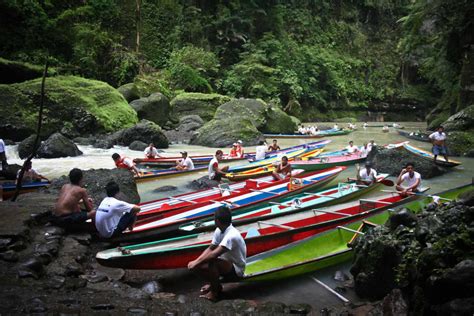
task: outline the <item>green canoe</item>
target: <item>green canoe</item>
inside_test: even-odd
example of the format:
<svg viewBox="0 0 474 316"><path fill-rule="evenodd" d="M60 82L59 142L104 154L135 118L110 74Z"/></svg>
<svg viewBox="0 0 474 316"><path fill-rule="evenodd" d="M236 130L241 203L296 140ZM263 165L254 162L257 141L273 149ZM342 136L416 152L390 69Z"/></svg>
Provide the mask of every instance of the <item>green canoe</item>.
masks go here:
<svg viewBox="0 0 474 316"><path fill-rule="evenodd" d="M357 234L350 230L360 230L364 223L378 224L382 224L386 222L390 215L390 209L387 207L376 214L359 221L333 229L304 240L248 258L244 277L242 281L264 281L281 279L312 272L330 266L350 260L353 255L352 250L348 244ZM447 199L454 199L461 193L474 189L474 184L469 184L436 194L441 197ZM431 197L428 197L412 201L402 206L416 213L433 201Z"/></svg>

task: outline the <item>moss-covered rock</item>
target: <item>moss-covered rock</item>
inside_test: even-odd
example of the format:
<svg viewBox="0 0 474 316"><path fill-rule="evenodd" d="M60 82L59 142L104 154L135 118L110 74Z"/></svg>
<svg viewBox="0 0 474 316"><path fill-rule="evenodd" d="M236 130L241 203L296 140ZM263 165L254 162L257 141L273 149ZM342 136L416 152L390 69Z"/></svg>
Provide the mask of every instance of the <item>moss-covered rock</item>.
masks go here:
<svg viewBox="0 0 474 316"><path fill-rule="evenodd" d="M218 107L227 102L230 101L230 97L222 95L216 94L190 93L183 93L176 96L171 102L171 118L176 124L183 116L194 115L198 115L206 122L210 121L214 116Z"/></svg>
<svg viewBox="0 0 474 316"><path fill-rule="evenodd" d="M460 156L464 155L468 156L474 149L474 129L464 132L460 131L450 132L448 134L447 144L449 151L450 155Z"/></svg>
<svg viewBox="0 0 474 316"><path fill-rule="evenodd" d="M252 121L247 118L242 118L237 120L233 117L229 117L224 119L214 119L207 123L197 131L197 133L191 141L192 144L197 144L212 147L227 147L239 139L243 141L244 145L257 144L259 141L264 140L262 133L258 131Z"/></svg>
<svg viewBox="0 0 474 316"><path fill-rule="evenodd" d="M118 91L106 83L73 76L59 76L46 79L42 135L46 137L66 126L68 130L73 130L78 134L93 134L103 132L112 132L133 125L138 121L136 113L128 104ZM30 81L8 85L0 85L0 116L2 120L0 124L0 134L6 138L10 138L18 141L23 139L35 132L36 128L41 86L41 78Z"/></svg>
<svg viewBox="0 0 474 316"><path fill-rule="evenodd" d="M50 158L73 157L78 156L83 154L73 142L61 134L59 133L53 133L47 140L43 142L38 150L37 155L40 158Z"/></svg>
<svg viewBox="0 0 474 316"><path fill-rule="evenodd" d="M267 122L266 113L268 106L265 102L259 99L235 99L221 105L217 110L214 117L216 120L225 119L232 117L236 118L238 120L245 118L249 119L256 128L259 129L263 128Z"/></svg>
<svg viewBox="0 0 474 316"><path fill-rule="evenodd" d="M139 97L146 97L154 93L161 93L168 98L172 98L173 94L169 88L167 82L163 78L162 74L158 72L154 72L156 73L144 74L136 77L134 81L134 87Z"/></svg>
<svg viewBox="0 0 474 316"><path fill-rule="evenodd" d="M266 122L264 126L260 130L266 133L277 133L290 134L294 133L297 129L298 125L292 118L277 106L272 106L267 108L265 115L266 117Z"/></svg>
<svg viewBox="0 0 474 316"><path fill-rule="evenodd" d="M462 110L451 116L442 124L446 131L465 131L474 128L474 105L472 105Z"/></svg>
<svg viewBox="0 0 474 316"><path fill-rule="evenodd" d="M0 84L7 84L23 82L29 80L42 77L44 69L44 67L22 62L11 61L0 57ZM51 69L48 72L49 75L54 75L55 71Z"/></svg>
<svg viewBox="0 0 474 316"><path fill-rule="evenodd" d="M131 102L130 105L137 113L139 119L145 119L153 122L161 126L165 124L169 118L170 108L170 104L168 99L163 94L159 93L154 93L147 97L138 99Z"/></svg>
<svg viewBox="0 0 474 316"><path fill-rule="evenodd" d="M127 102L131 103L130 102L140 98L140 96L136 87L134 83L127 83L117 88L117 89L127 101Z"/></svg>

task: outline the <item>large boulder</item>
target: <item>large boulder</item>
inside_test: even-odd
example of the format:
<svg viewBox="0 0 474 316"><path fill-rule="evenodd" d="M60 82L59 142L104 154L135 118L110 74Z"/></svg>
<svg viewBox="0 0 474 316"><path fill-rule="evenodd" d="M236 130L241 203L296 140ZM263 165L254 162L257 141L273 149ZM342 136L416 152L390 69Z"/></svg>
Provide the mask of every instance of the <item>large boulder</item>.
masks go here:
<svg viewBox="0 0 474 316"><path fill-rule="evenodd" d="M474 127L474 104L464 109L451 116L442 124L446 131L468 131Z"/></svg>
<svg viewBox="0 0 474 316"><path fill-rule="evenodd" d="M0 58L0 84L6 84L17 83L42 77L44 69L44 67L22 62L13 61ZM48 72L50 76L56 72L50 69Z"/></svg>
<svg viewBox="0 0 474 316"><path fill-rule="evenodd" d="M245 145L257 144L265 138L262 133L258 131L251 120L245 117L237 119L233 117L223 119L214 119L207 123L201 128L197 132L191 141L191 144L195 144L212 147L227 147L233 143L238 139L242 140Z"/></svg>
<svg viewBox="0 0 474 316"><path fill-rule="evenodd" d="M175 143L189 143L193 137L196 130L203 126L204 122L198 115L187 115L189 116L184 116L180 119L178 127L176 129L164 131L164 133L170 142Z"/></svg>
<svg viewBox="0 0 474 316"><path fill-rule="evenodd" d="M143 120L134 126L118 132L111 137L115 143L121 145L125 146L129 146L132 142L136 141L140 141L148 144L153 142L156 148L168 148L169 144L167 137L164 134L160 126L150 121Z"/></svg>
<svg viewBox="0 0 474 316"><path fill-rule="evenodd" d="M182 117L190 115L198 115L206 122L210 121L213 118L217 108L231 99L230 97L222 95L216 94L192 93L183 93L178 95L173 99L171 101L171 118L174 122L178 122Z"/></svg>
<svg viewBox="0 0 474 316"><path fill-rule="evenodd" d="M464 131L453 131L448 133L447 144L448 150L451 155L460 156L472 156L472 152L474 151L474 129L466 132Z"/></svg>
<svg viewBox="0 0 474 316"><path fill-rule="evenodd" d="M139 92L134 83L128 83L116 88L125 99L129 103L135 100L140 98Z"/></svg>
<svg viewBox="0 0 474 316"><path fill-rule="evenodd" d="M297 118L287 115L283 110L276 106L268 106L266 113L266 122L264 126L260 130L265 133L275 133L290 134L294 133L297 129L299 121Z"/></svg>
<svg viewBox="0 0 474 316"><path fill-rule="evenodd" d="M21 159L25 159L33 152L36 136L36 134L33 134L21 141L18 146L18 154Z"/></svg>
<svg viewBox="0 0 474 316"><path fill-rule="evenodd" d="M255 127L259 130L264 128L267 122L266 112L267 114L268 105L263 101L259 99L234 99L220 106L217 110L215 114L214 119L218 120L225 119L232 117L238 121L243 118L249 119Z"/></svg>
<svg viewBox="0 0 474 316"><path fill-rule="evenodd" d="M60 133L56 133L51 135L47 140L43 142L37 152L37 156L40 158L49 158L72 157L82 155L82 153L74 143Z"/></svg>
<svg viewBox="0 0 474 316"><path fill-rule="evenodd" d="M131 150L138 151L144 151L148 146L149 145L141 141L134 141L129 145L129 149Z"/></svg>
<svg viewBox="0 0 474 316"><path fill-rule="evenodd" d="M70 136L75 136L107 132L112 132L133 125L138 121L136 113L117 90L106 83L74 76L58 76L46 79L44 106L44 116L42 130L42 136L48 136L64 128ZM22 140L35 132L37 126L38 106L40 98L41 84L41 78L29 81L8 85L0 84L0 118L0 133L3 137L18 141Z"/></svg>
<svg viewBox="0 0 474 316"><path fill-rule="evenodd" d="M108 182L113 181L118 182L120 189L120 199L121 199L130 203L139 203L140 199L135 181L131 172L124 169L96 169L82 171L84 174L84 186L91 197L96 208L106 196L105 187ZM69 180L67 176L63 176L54 180L48 190L53 194L57 194L61 188L65 183L69 183Z"/></svg>
<svg viewBox="0 0 474 316"><path fill-rule="evenodd" d="M393 176L398 176L400 172L405 166L406 163L410 162L414 163L416 171L425 179L426 179L441 175L448 171L448 169L438 166L432 161L422 158L403 149L388 149L381 147L377 147L373 149L368 158L372 163L375 169L380 173L387 173Z"/></svg>
<svg viewBox="0 0 474 316"><path fill-rule="evenodd" d="M146 119L155 123L161 126L165 124L169 120L170 105L169 101L163 94L159 93L155 93L147 97L138 99L131 102L130 105L137 113L139 119Z"/></svg>

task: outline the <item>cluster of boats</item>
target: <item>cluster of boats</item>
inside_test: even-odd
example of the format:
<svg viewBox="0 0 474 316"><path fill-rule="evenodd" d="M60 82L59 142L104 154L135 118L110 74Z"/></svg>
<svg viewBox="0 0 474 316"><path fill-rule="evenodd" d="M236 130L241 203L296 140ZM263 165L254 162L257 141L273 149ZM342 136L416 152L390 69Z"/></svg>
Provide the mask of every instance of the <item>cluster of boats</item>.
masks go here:
<svg viewBox="0 0 474 316"><path fill-rule="evenodd" d="M215 229L213 215L216 209L224 205L230 208L233 218L233 224L243 236L247 246L247 265L243 281L279 279L313 271L349 259L352 255L350 242L370 227L383 224L397 207L402 206L416 212L433 200L425 192L427 188L415 195L404 197L392 189L393 182L387 179L388 174L379 174L376 181L368 187L350 179L331 186L325 187L351 164L362 161L367 157L342 151L323 153L324 146L330 141L320 141L286 149L282 152L288 156L294 170L291 177L276 181L268 174L273 162L280 159L282 153L270 154L266 159L230 168L228 178L236 181L222 184L218 187L169 197L140 204L141 210L135 228L114 239L121 246L99 252L96 257L99 263L106 266L133 269L164 269L185 268L189 262L197 258L210 243ZM430 160L429 153L403 142L386 147L395 150L406 150ZM462 192L472 189L473 184L436 194L445 199L452 199ZM363 200L362 196L383 186L389 189L382 190L376 198ZM449 161L445 165L454 166L459 162Z"/></svg>

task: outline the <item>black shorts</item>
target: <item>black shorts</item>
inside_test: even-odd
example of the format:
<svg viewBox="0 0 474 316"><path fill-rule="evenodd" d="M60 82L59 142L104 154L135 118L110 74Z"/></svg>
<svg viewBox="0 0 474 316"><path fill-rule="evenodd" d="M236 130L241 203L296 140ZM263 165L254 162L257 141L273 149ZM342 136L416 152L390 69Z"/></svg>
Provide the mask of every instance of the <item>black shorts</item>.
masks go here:
<svg viewBox="0 0 474 316"><path fill-rule="evenodd" d="M81 210L80 212L76 212L69 214L61 216L53 216L52 221L54 223L58 225L65 225L80 224L86 222L88 218L87 213L87 211Z"/></svg>
<svg viewBox="0 0 474 316"><path fill-rule="evenodd" d="M232 263L232 270L226 274L220 276L221 280L224 282L237 282L241 280L241 276L240 278L236 273L234 265Z"/></svg>
<svg viewBox="0 0 474 316"><path fill-rule="evenodd" d="M222 179L222 175L220 174L216 174L212 177L212 181L213 180L220 182Z"/></svg>

